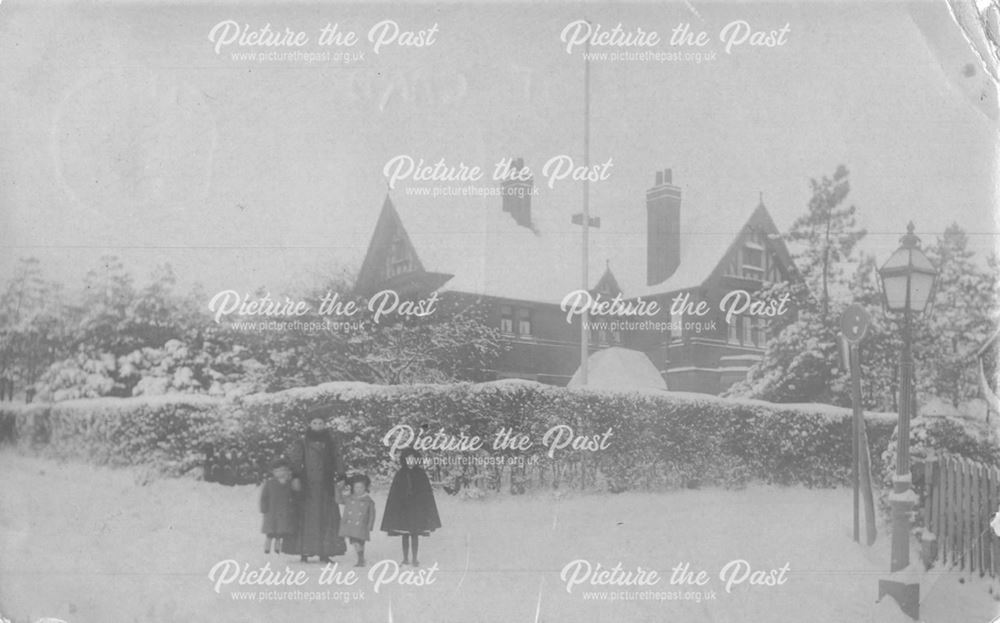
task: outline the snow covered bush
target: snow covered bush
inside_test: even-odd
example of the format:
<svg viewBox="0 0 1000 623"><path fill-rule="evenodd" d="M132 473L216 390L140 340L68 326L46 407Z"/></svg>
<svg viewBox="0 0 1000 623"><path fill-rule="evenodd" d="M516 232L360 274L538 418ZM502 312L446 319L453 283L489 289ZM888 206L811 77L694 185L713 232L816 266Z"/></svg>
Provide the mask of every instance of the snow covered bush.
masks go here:
<svg viewBox="0 0 1000 623"><path fill-rule="evenodd" d="M927 491L924 466L927 459L940 454L949 454L993 466L1000 466L1000 441L995 430L982 420L958 415L933 415L918 417L911 422L910 433L911 482L913 490L922 502ZM894 428L885 450L881 456L881 475L882 489L880 493L879 509L887 520L892 512L887 497L891 491L896 462L896 442L899 431ZM922 514L917 512L914 526L921 527L923 518ZM876 461L874 467L880 467Z"/></svg>
<svg viewBox="0 0 1000 623"><path fill-rule="evenodd" d="M850 410L820 405L778 405L752 400L728 400L697 394L649 392L618 392L562 388L518 381L475 384L376 386L358 383L336 383L244 397L232 404L241 414L243 447L257 449L260 465L280 454L305 427L304 416L311 408L327 407L332 427L340 433L348 466L385 477L396 468L381 440L394 426L406 426L429 435L442 431L450 435L479 436L485 443L481 453L495 460L491 463L473 459L462 464L435 462L427 469L434 480L495 488L507 480L516 488L601 488L615 491L709 485L741 486L751 481L829 487L847 482L850 474ZM569 426L576 435L598 436L610 429L609 450L597 452L562 450L551 456L541 440L554 426ZM895 421L893 414L868 414L868 431L874 457L882 454ZM493 439L502 429L527 436L533 443L527 450L492 450ZM428 458L462 455L472 458L472 453L427 452ZM498 465L497 457L506 457L506 465Z"/></svg>
<svg viewBox="0 0 1000 623"><path fill-rule="evenodd" d="M0 415L13 411L17 420L18 436L22 439L35 439L37 443L45 443L47 451L57 456L79 458L101 464L123 465L156 464L161 472L170 475L178 475L200 465L203 458L199 450L204 443L219 436L223 429L218 400L200 396L170 396L166 397L135 399L106 398L63 402L50 405L37 404L15 409L1 408Z"/></svg>
<svg viewBox="0 0 1000 623"><path fill-rule="evenodd" d="M55 402L85 398L94 398L111 394L118 386L113 376L115 365L114 357L110 355L95 356L82 352L77 352L73 356L53 364L43 373L38 384L40 388L38 398Z"/></svg>

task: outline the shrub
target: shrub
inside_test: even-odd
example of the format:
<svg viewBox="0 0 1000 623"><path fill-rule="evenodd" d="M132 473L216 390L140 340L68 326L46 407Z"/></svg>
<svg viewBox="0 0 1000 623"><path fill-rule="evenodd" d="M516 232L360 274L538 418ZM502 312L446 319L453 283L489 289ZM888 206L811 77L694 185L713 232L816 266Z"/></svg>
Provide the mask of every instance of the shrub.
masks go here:
<svg viewBox="0 0 1000 623"><path fill-rule="evenodd" d="M995 431L983 421L959 415L934 415L915 418L911 423L910 430L911 485L921 502L927 492L924 465L927 459L935 455L948 454L959 456L992 466L1000 466L1000 446L997 442ZM891 507L888 500L895 471L897 430L893 429L890 441L882 455L881 465L883 469L881 476L882 489L879 501L879 509L885 521L891 517ZM923 522L923 515L919 513L915 517L914 526L920 528Z"/></svg>
<svg viewBox="0 0 1000 623"><path fill-rule="evenodd" d="M120 465L156 464L159 471L167 475L178 475L202 464L200 447L203 442L223 435L223 419L219 417L220 400L199 396L174 395L152 398L105 398L19 406L0 406L0 420L11 417L15 422L16 436L19 444L28 447L44 447L46 451L57 456L77 458L101 464Z"/></svg>

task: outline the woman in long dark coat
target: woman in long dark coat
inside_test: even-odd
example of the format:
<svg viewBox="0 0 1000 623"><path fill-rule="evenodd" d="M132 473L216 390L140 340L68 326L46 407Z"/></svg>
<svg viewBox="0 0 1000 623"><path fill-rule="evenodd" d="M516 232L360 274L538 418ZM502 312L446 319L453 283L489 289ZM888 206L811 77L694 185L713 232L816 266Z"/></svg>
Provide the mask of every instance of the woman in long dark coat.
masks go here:
<svg viewBox="0 0 1000 623"><path fill-rule="evenodd" d="M342 452L335 436L327 429L324 414L314 411L308 415L309 426L303 438L292 444L288 453L289 463L299 484L301 504L299 515L298 532L291 548L285 548L286 553L299 553L303 562L311 556L319 556L320 562L328 562L330 557L346 553L346 543L339 535L340 513L336 493L338 487L343 486L345 471Z"/></svg>
<svg viewBox="0 0 1000 623"><path fill-rule="evenodd" d="M410 447L399 452L400 467L395 475L388 494L380 528L390 536L402 536L403 563L418 566L419 536L428 536L430 532L442 527L429 479L425 471L418 464L420 457L419 453Z"/></svg>

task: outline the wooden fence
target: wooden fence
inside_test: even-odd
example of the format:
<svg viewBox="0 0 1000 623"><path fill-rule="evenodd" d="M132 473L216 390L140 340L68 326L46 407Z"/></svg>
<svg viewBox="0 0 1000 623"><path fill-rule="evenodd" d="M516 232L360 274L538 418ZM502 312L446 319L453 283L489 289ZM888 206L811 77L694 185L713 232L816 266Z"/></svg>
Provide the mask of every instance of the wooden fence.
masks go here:
<svg viewBox="0 0 1000 623"><path fill-rule="evenodd" d="M1000 469L960 457L945 455L925 462L925 495L923 509L924 526L937 537L925 546L924 557L928 565L937 562L946 567L978 573L982 576L1000 577L1000 540L989 525L1000 504Z"/></svg>

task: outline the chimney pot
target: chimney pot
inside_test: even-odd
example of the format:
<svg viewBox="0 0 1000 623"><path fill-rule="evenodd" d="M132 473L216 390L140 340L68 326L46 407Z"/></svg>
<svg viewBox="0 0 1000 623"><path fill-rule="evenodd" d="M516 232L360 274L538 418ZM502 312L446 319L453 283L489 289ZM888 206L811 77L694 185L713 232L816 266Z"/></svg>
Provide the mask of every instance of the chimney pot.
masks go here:
<svg viewBox="0 0 1000 623"><path fill-rule="evenodd" d="M662 171L658 171L656 172L655 181L655 186L659 186L663 184L663 180L664 178L663 173Z"/></svg>
<svg viewBox="0 0 1000 623"><path fill-rule="evenodd" d="M666 168L663 173L663 182L666 184L672 184L672 168Z"/></svg>

